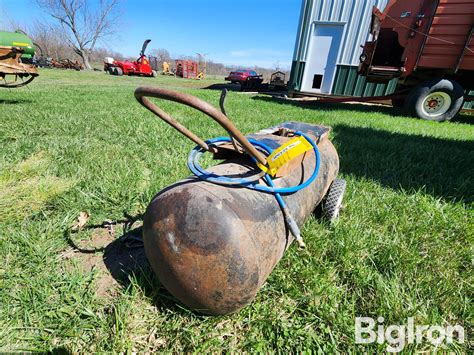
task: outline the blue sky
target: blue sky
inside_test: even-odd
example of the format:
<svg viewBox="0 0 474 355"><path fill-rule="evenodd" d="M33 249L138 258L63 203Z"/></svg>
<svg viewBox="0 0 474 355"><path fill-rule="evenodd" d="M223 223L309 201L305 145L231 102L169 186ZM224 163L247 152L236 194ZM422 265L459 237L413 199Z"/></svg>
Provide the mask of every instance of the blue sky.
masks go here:
<svg viewBox="0 0 474 355"><path fill-rule="evenodd" d="M282 68L290 68L299 18L301 0L126 0L122 0L122 28L117 38L100 45L133 57L138 54L144 39L148 38L152 39L149 48L167 48L173 56L186 55L193 55L197 52L208 53L208 58L216 62L246 66L256 65L273 68L277 62ZM37 6L35 0L0 0L0 26L7 24L10 19L22 24L29 23L33 20L52 21Z"/></svg>

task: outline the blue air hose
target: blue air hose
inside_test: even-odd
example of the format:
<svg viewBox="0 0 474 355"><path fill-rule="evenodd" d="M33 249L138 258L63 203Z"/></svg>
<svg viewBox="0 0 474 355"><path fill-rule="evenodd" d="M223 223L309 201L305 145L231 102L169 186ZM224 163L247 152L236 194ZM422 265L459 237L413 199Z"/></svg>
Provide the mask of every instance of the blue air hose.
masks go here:
<svg viewBox="0 0 474 355"><path fill-rule="evenodd" d="M267 193L291 194L307 187L316 179L319 172L320 162L320 155L316 143L308 136L300 132L296 132L295 135L301 135L310 143L313 148L316 158L315 167L311 176L304 182L298 185L290 187L277 188L272 184L268 186L256 183L254 178L230 178L209 172L202 168L199 162L200 157L205 151L200 146L196 146L190 153L188 159L188 166L192 173L201 179L215 184L240 186ZM274 151L270 147L263 143L254 139L249 138L250 143L268 155L269 155ZM218 137L206 141L207 144L217 146L231 141L230 137ZM271 177L266 173L265 178L267 184Z"/></svg>
<svg viewBox="0 0 474 355"><path fill-rule="evenodd" d="M320 164L320 154L316 144L310 137L300 132L295 132L295 135L303 136L312 146L315 154L316 160L314 169L312 174L306 181L295 186L278 188L275 185L270 175L265 174L264 179L267 185L255 183L255 178L230 178L212 173L207 171L199 164L199 160L205 150L197 145L190 153L188 159L188 167L195 176L202 180L212 183L229 186L238 186L266 193L273 193L284 214L285 219L290 230L301 248L305 246L300 231L281 195L282 194L291 194L303 189L310 185L318 176ZM265 144L257 140L249 138L250 143L260 150L269 155L274 151ZM217 146L231 141L230 137L218 137L206 141L207 144Z"/></svg>

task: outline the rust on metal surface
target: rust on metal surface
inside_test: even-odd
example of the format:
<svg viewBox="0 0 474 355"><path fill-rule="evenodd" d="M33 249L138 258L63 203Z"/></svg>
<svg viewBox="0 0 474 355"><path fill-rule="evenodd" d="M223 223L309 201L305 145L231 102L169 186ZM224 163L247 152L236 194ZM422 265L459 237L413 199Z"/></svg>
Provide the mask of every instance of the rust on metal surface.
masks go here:
<svg viewBox="0 0 474 355"><path fill-rule="evenodd" d="M78 60L73 61L69 59L56 60L52 59L51 66L58 69L70 69L74 70L79 71L84 69L84 66L77 61Z"/></svg>
<svg viewBox="0 0 474 355"><path fill-rule="evenodd" d="M0 79L4 81L3 84L0 80L0 87L12 88L24 86L30 83L38 74L36 67L32 65L21 63L20 57L23 53L22 48L4 46L0 46ZM13 81L7 82L6 77L13 77Z"/></svg>
<svg viewBox="0 0 474 355"><path fill-rule="evenodd" d="M472 30L474 26L474 0L390 0L383 12L374 7L373 12L373 24L371 30L374 39L365 43L362 60L358 71L375 82L383 82L394 77L407 78L418 70L441 69L451 73L474 70L474 39L472 35Z"/></svg>
<svg viewBox="0 0 474 355"><path fill-rule="evenodd" d="M176 184L154 198L145 215L144 226L144 238L148 259L163 285L178 299L188 306L203 313L212 314L226 314L240 309L252 300L293 239L286 229L284 219L278 204L273 196L246 189L233 189L191 179ZM328 160L321 167L321 174L317 181L306 190L284 198L300 225L308 217L324 195L329 184L336 176L336 159ZM212 171L217 173L241 170L240 166L227 163ZM331 154L335 148L327 141L320 146L323 155ZM300 180L305 164L290 180ZM311 161L315 158L306 160L308 165Z"/></svg>
<svg viewBox="0 0 474 355"><path fill-rule="evenodd" d="M152 268L168 291L187 306L204 314L226 314L237 311L252 301L258 291L293 240L292 236L287 226L282 208L289 212L300 227L326 194L339 171L339 160L336 150L328 138L329 129L326 127L296 122L286 122L247 136L275 149L292 138L292 132L298 131L307 135L317 144L320 156L319 175L306 189L282 196L287 206L283 208L272 193L265 193L239 186L225 186L190 177L165 188L155 196L149 205L144 216L143 235L146 254ZM241 153L230 143L214 152L216 158L227 157L224 162L208 169L209 173L221 176L251 176L264 185L263 175L254 161L267 160L237 129L224 114L209 104L193 96L157 88L138 88L134 94L141 104L206 150L211 151L211 147L151 102L146 96L161 98L187 105L207 114L225 128L244 150L255 159ZM277 188L296 186L309 179L316 164L315 152L311 150L285 165L273 181Z"/></svg>
<svg viewBox="0 0 474 355"><path fill-rule="evenodd" d="M293 239L286 227L282 212L274 196L243 188L231 188L210 183L191 177L170 186L155 196L147 209L144 219L144 240L146 253L154 271L168 291L187 306L204 314L225 314L234 312L251 302ZM339 162L335 148L328 139L322 139L318 145L321 156L320 172L317 179L307 188L283 198L300 227L321 201L338 172ZM292 166L287 168L291 173L282 178L276 179L275 184L279 187L296 185L308 177L315 163L314 152L307 152L303 160L291 161ZM245 174L256 167L244 166L237 160L230 160L208 170L219 175ZM256 139L276 142L280 144L291 138L260 134L251 136ZM312 136L316 141L319 137Z"/></svg>

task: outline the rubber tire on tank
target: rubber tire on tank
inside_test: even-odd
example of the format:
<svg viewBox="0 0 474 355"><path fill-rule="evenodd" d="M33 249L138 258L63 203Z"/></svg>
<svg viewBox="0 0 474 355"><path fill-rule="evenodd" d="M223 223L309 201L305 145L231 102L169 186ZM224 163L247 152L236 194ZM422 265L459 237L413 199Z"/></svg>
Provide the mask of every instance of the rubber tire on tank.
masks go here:
<svg viewBox="0 0 474 355"><path fill-rule="evenodd" d="M404 107L407 114L418 117L422 119L441 122L452 119L461 109L464 101L464 91L461 85L455 81L448 79L438 79L427 80L412 89L406 98ZM429 116L424 113L422 108L423 102L427 96L434 92L443 92L449 95L451 99L451 104L448 110L444 113L438 116L434 117Z"/></svg>
<svg viewBox="0 0 474 355"><path fill-rule="evenodd" d="M121 76L123 75L123 70L119 67L117 67L116 70L116 75Z"/></svg>
<svg viewBox="0 0 474 355"><path fill-rule="evenodd" d="M346 181L342 179L336 179L332 183L322 203L322 216L330 222L334 222L338 218L339 214L342 204L343 197L346 189Z"/></svg>

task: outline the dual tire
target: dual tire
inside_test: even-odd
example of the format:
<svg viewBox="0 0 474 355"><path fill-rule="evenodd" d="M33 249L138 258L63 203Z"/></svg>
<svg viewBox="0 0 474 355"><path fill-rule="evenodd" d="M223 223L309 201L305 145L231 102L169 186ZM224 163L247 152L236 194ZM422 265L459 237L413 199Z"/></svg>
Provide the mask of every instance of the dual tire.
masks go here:
<svg viewBox="0 0 474 355"><path fill-rule="evenodd" d="M404 100L397 99L391 100L394 107L403 107L406 114L430 121L447 121L453 118L461 110L464 100L464 91L461 85L455 81L448 79L433 79L424 82L413 88Z"/></svg>

